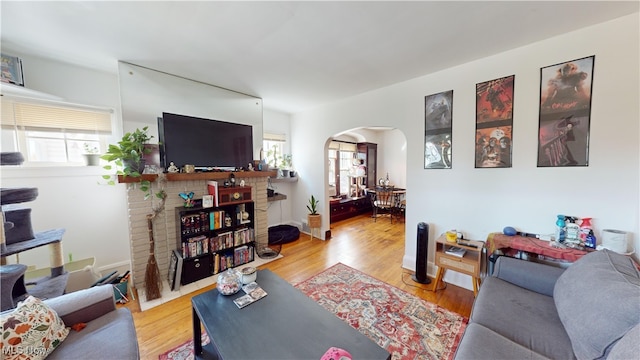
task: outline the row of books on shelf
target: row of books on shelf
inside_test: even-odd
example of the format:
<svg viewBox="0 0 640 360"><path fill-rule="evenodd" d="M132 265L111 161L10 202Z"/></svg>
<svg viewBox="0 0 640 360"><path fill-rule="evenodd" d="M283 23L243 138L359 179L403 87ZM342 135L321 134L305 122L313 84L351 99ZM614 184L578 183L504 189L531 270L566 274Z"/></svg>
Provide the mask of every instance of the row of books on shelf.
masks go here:
<svg viewBox="0 0 640 360"><path fill-rule="evenodd" d="M252 246L244 246L234 249L234 266L237 266L253 261L254 257L254 247Z"/></svg>
<svg viewBox="0 0 640 360"><path fill-rule="evenodd" d="M217 236L209 238L203 235L192 237L181 243L181 248L183 256L186 258L197 256L211 252L214 252L250 243L254 241L254 228L244 228L236 231L231 231L219 234Z"/></svg>
<svg viewBox="0 0 640 360"><path fill-rule="evenodd" d="M224 210L216 210L218 211L213 211L209 213L210 215L210 230L220 229L226 226L231 226L231 220L230 215L228 216ZM227 216L230 219L226 220Z"/></svg>
<svg viewBox="0 0 640 360"><path fill-rule="evenodd" d="M186 241L182 242L182 254L184 258L188 258L198 256L209 252L209 238L203 235L201 235L196 237L190 238Z"/></svg>
<svg viewBox="0 0 640 360"><path fill-rule="evenodd" d="M250 262L254 260L254 247L246 245L235 249L234 248L233 252L223 253L218 253L214 254L213 259L213 264L214 274L224 271L229 268L241 265Z"/></svg>
<svg viewBox="0 0 640 360"><path fill-rule="evenodd" d="M245 229L238 230L234 232L234 246L238 246L244 244L249 243L254 241L254 229L252 228L243 228Z"/></svg>
<svg viewBox="0 0 640 360"><path fill-rule="evenodd" d="M207 231L233 226L232 222L231 214L229 214L223 210L217 210L215 211L207 212L203 211L195 214L186 214L181 216L181 235L187 235L198 234ZM239 208L235 216L236 220L238 224L243 224L250 223L251 220L242 220L241 214Z"/></svg>

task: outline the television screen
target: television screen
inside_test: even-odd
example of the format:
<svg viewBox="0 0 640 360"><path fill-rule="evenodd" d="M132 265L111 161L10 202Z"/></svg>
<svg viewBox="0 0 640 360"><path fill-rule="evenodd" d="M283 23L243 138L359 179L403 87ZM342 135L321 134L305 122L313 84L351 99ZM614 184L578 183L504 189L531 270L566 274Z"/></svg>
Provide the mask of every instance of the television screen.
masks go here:
<svg viewBox="0 0 640 360"><path fill-rule="evenodd" d="M158 118L158 127L160 147L161 166L166 169L172 161L179 169L186 164L195 165L196 169L219 168L235 168L246 167L253 159L252 126L221 121L168 113L163 113L162 118Z"/></svg>

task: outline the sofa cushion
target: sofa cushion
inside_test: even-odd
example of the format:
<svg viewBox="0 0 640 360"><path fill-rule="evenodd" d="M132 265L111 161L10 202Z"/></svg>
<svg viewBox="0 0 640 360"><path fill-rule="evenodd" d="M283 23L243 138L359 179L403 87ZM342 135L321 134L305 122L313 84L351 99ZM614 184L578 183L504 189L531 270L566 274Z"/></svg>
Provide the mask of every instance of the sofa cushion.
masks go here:
<svg viewBox="0 0 640 360"><path fill-rule="evenodd" d="M523 346L545 357L559 359L571 359L575 358L570 340L566 333L558 316L553 298L518 286L495 277L489 277L484 280L480 291L474 303L471 316L471 321L496 332L502 336Z"/></svg>
<svg viewBox="0 0 640 360"><path fill-rule="evenodd" d="M472 323L467 326L462 340L456 351L455 360L502 359L523 359L540 360L548 358L534 352L527 347L514 342L499 334L476 323Z"/></svg>
<svg viewBox="0 0 640 360"><path fill-rule="evenodd" d="M54 351L50 355L46 360L59 359L139 359L139 352L136 334L133 319L129 310L125 308L120 308L87 323L86 327L80 331L70 331L69 335L65 341Z"/></svg>
<svg viewBox="0 0 640 360"><path fill-rule="evenodd" d="M501 256L497 260L493 276L509 282L520 287L542 294L549 296L553 296L555 283L564 270L564 269L539 263L522 260L505 256Z"/></svg>
<svg viewBox="0 0 640 360"><path fill-rule="evenodd" d="M639 357L640 351L640 323L632 329L621 339L613 346L607 357L607 358L612 359L635 359Z"/></svg>
<svg viewBox="0 0 640 360"><path fill-rule="evenodd" d="M49 306L55 310L68 327L83 322L89 322L116 309L113 290L113 285L107 285L97 286L81 290L50 299L45 301Z"/></svg>
<svg viewBox="0 0 640 360"><path fill-rule="evenodd" d="M69 332L62 320L51 308L35 297L29 296L26 300L20 302L14 311L3 314L0 319L2 338L2 358L8 360L26 358L37 360L43 359L64 341Z"/></svg>
<svg viewBox="0 0 640 360"><path fill-rule="evenodd" d="M592 359L605 358L613 345L640 321L640 274L631 259L625 256L605 249L587 254L567 269L557 281L554 290L554 298L559 316L571 340L577 358Z"/></svg>

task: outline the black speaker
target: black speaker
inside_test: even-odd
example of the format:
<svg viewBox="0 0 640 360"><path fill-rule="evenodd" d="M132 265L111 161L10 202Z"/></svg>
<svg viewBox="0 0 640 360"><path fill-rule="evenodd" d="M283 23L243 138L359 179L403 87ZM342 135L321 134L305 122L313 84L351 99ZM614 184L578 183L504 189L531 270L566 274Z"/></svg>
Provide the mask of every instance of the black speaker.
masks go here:
<svg viewBox="0 0 640 360"><path fill-rule="evenodd" d="M417 225L417 240L416 263L416 270L414 275L412 275L412 279L416 282L423 284L428 284L432 282L427 275L427 268L428 246L428 224L422 222Z"/></svg>

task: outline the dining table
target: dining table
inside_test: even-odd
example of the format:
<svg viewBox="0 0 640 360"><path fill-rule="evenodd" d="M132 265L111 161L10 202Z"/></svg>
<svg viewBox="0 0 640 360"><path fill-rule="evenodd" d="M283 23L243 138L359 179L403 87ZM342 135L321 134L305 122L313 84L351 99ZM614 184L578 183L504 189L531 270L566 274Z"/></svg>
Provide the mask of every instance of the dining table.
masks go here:
<svg viewBox="0 0 640 360"><path fill-rule="evenodd" d="M398 212L402 213L403 216L406 208L406 189L402 188L398 188L390 185L386 187L366 188L364 193L368 196L371 196L367 194L373 194L374 197L377 192L377 189L384 188L392 188L393 198L394 198L392 207Z"/></svg>

